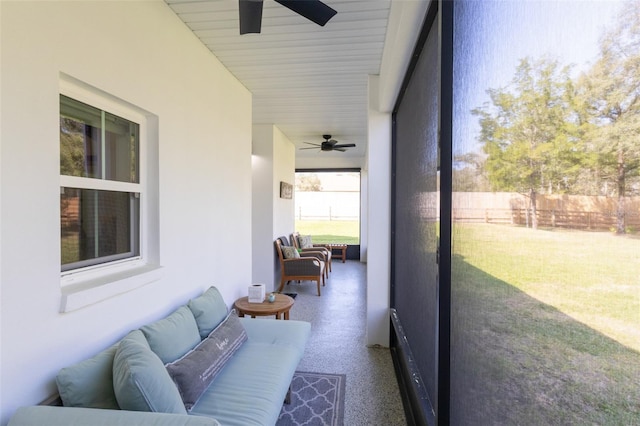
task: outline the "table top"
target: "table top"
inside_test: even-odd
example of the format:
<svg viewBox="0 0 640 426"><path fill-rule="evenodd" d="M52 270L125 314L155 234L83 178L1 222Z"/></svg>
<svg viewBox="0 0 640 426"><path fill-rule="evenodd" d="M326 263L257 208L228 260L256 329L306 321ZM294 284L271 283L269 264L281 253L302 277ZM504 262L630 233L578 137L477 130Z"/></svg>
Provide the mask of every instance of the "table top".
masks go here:
<svg viewBox="0 0 640 426"><path fill-rule="evenodd" d="M261 303L249 303L247 295L235 301L234 306L245 314L254 315L273 315L280 312L288 311L294 303L294 299L286 295L282 294L276 293L276 300L272 302L265 301Z"/></svg>
<svg viewBox="0 0 640 426"><path fill-rule="evenodd" d="M334 243L330 244L326 244L325 246L335 248L341 248L349 246L345 243L344 244L340 243Z"/></svg>

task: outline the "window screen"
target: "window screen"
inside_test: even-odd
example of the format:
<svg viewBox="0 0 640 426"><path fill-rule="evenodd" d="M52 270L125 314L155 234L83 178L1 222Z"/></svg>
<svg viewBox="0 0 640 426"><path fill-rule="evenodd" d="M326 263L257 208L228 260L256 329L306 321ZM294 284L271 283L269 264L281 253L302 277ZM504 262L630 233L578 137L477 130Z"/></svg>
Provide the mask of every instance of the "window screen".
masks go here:
<svg viewBox="0 0 640 426"><path fill-rule="evenodd" d="M640 3L547 1L502 2L461 0L454 5L453 232L451 330L451 424L635 424L640 418L640 247L637 216L640 206L640 145L639 140L640 24Z"/></svg>
<svg viewBox="0 0 640 426"><path fill-rule="evenodd" d="M429 34L418 61L394 116L394 212L392 299L431 402L435 404L436 397L437 309L437 265L436 261L438 218L438 102L439 85L438 76L438 41L436 24Z"/></svg>

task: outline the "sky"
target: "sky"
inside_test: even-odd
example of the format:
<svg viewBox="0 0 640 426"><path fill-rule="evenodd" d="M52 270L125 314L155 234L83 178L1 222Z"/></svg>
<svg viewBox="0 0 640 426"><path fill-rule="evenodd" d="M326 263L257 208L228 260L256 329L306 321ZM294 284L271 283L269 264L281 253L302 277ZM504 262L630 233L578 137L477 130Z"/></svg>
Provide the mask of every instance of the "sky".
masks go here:
<svg viewBox="0 0 640 426"><path fill-rule="evenodd" d="M456 3L455 16L456 23L455 38L454 77L455 85L454 154L477 150L478 117L471 115L471 110L480 106L489 99L485 91L490 88L496 89L507 86L513 77L518 62L525 57L537 59L547 55L558 59L563 65L574 64L573 77L587 69L590 62L594 62L598 54L598 41L605 28L611 28L622 2L613 0L468 0Z"/></svg>

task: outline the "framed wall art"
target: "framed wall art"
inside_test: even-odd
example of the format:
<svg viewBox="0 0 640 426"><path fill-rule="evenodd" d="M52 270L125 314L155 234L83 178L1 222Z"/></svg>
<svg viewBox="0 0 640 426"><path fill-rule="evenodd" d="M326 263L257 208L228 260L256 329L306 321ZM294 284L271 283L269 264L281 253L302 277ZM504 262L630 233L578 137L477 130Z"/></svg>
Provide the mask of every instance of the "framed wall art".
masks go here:
<svg viewBox="0 0 640 426"><path fill-rule="evenodd" d="M280 198L286 199L290 199L292 198L293 188L292 184L291 184L281 181L280 184Z"/></svg>

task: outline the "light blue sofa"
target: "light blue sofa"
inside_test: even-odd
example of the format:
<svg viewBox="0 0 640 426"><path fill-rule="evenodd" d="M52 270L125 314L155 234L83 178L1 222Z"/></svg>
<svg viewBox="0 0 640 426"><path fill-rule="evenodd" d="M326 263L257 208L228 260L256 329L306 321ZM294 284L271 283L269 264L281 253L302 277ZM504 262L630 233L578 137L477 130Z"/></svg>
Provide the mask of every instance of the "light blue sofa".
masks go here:
<svg viewBox="0 0 640 426"><path fill-rule="evenodd" d="M214 425L263 426L275 424L288 391L294 372L303 354L311 330L308 322L241 318L229 312L217 288L211 287L201 296L190 301L167 317L133 331L116 344L87 360L62 369L56 379L63 406L32 406L19 408L10 420L9 426L38 425L182 425L187 426Z"/></svg>

